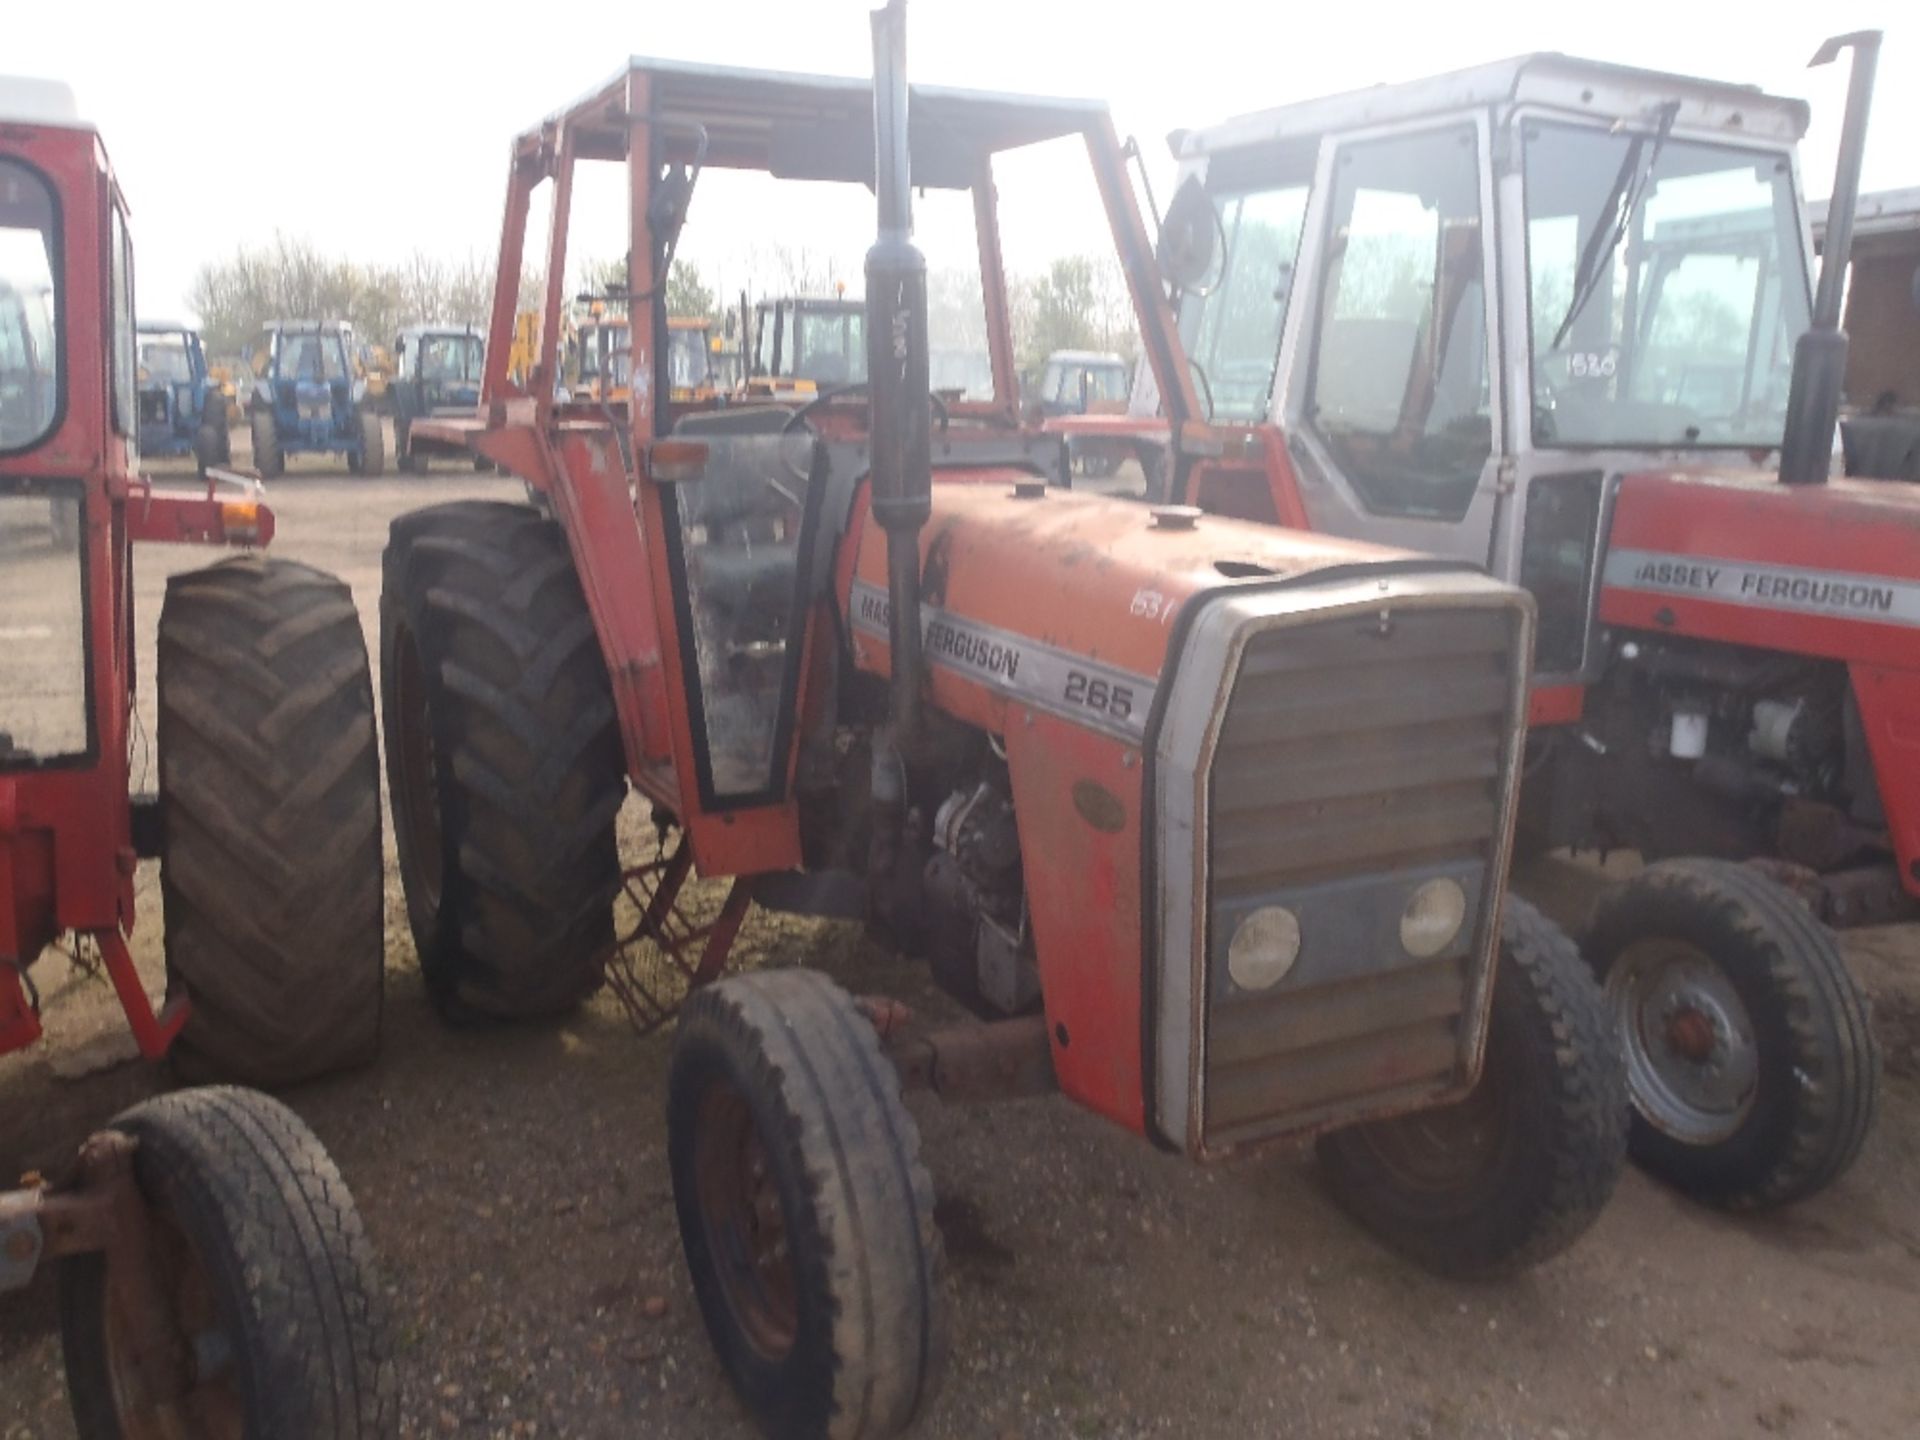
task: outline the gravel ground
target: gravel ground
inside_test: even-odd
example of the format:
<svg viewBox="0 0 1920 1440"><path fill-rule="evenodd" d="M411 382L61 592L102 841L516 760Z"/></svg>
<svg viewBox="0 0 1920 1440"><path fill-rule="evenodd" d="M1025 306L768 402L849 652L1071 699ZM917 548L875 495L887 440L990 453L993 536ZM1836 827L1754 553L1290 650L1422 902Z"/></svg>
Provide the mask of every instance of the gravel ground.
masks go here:
<svg viewBox="0 0 1920 1440"><path fill-rule="evenodd" d="M1651 1434L1887 1437L1920 1434L1920 1219L1920 926L1852 934L1848 955L1873 994L1890 1071L1881 1121L1857 1167L1833 1190L1781 1216L1738 1218L1707 1212L1632 1174L1594 1232L1571 1253L1510 1284L1466 1287L1431 1280L1378 1250L1328 1205L1305 1158L1277 1154L1198 1172L1056 1099L964 1110L915 1099L949 1254L953 1360L926 1437L1518 1437L1559 1440ZM667 1038L636 1037L604 996L560 1026L450 1033L429 1015L389 861L388 1025L383 1059L369 1071L302 1088L290 1096L341 1162L383 1259L409 1436L746 1437L752 1433L710 1358L679 1255L665 1167L662 1094ZM0 1166L41 1162L162 1077L135 1063L79 1074L120 1050L124 1028L106 985L49 956L35 973L48 997L50 1040L0 1064ZM516 496L517 484L440 467L429 477L357 481L302 461L273 491L283 552L348 578L374 643L380 550L394 513L457 495ZM0 1440L70 1437L48 1283L0 1307ZM747 964L817 963L859 990L888 989L934 1015L943 1003L848 928L753 914L738 951ZM1551 860L1526 878L1563 918L1576 918L1603 877ZM165 573L206 561L206 552L153 550L139 553L144 673ZM157 885L143 871L136 953L158 987Z"/></svg>

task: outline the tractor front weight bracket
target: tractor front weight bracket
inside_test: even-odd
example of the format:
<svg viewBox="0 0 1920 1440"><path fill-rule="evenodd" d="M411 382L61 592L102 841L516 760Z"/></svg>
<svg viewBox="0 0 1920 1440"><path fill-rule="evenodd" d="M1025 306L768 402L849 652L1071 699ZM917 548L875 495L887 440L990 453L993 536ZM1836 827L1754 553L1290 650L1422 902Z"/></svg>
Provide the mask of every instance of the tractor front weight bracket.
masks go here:
<svg viewBox="0 0 1920 1440"><path fill-rule="evenodd" d="M607 983L639 1034L649 1033L671 1019L689 994L720 977L752 899L746 880L735 878L717 914L710 920L698 920L683 903L682 892L694 869L687 833L680 830L670 846L664 834L659 855L623 873L623 906L631 905L635 918L618 927L614 949L604 969Z"/></svg>
<svg viewBox="0 0 1920 1440"><path fill-rule="evenodd" d="M190 1001L183 993L169 1001L156 1013L148 997L124 938L116 929L89 932L99 948L104 964L124 1011L142 1057L150 1061L162 1058L185 1024L190 1012Z"/></svg>

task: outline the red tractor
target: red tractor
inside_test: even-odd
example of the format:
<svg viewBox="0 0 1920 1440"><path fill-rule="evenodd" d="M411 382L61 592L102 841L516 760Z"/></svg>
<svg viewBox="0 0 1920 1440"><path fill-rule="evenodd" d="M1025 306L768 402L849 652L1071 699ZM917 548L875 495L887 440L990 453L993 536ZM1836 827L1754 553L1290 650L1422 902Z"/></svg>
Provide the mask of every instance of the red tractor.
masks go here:
<svg viewBox="0 0 1920 1440"><path fill-rule="evenodd" d="M1625 1078L1597 985L1568 940L1502 888L1520 773L1533 608L1523 593L1457 562L1063 491L1064 446L1021 417L994 193L995 156L1056 139L1085 145L1161 385L1189 388L1188 370L1107 109L1090 104L906 87L902 6L875 14L875 83L639 60L513 146L483 397L473 418L418 423L523 477L537 503L440 505L393 523L382 594L383 718L401 876L429 993L451 1018L555 1014L606 980L645 1024L680 1009L669 1081L669 1158L683 1245L708 1330L734 1384L772 1434L893 1435L926 1408L942 1354L941 1250L904 1084L956 1098L1048 1089L1191 1161L1212 1161L1282 1138L1314 1137L1334 1195L1388 1244L1449 1275L1507 1273L1564 1248L1588 1227L1625 1164ZM675 253L701 236L699 177L718 169L777 176L789 206L826 184L876 185L881 226L866 271L866 379L792 403L674 402L665 277ZM626 167L634 381L626 410L553 399L575 170L592 161ZM750 906L862 919L980 1018L928 1031L887 999L856 999L818 973L784 967L720 979L740 919ZM993 398L943 401L930 392L924 264L909 240L909 187L967 206L976 224ZM542 351L524 385L506 371L529 209L551 196ZM631 789L653 811L660 853L623 862L615 820ZM693 866L732 883L713 910L682 905Z"/></svg>
<svg viewBox="0 0 1920 1440"><path fill-rule="evenodd" d="M1161 240L1202 409L1163 384L1109 429L1171 437L1171 494L1209 511L1460 558L1529 589L1540 611L1520 835L1528 847L1635 848L1653 863L1605 900L1585 941L1628 1053L1637 1159L1670 1182L1720 1205L1761 1208L1813 1194L1856 1157L1876 1109L1878 1060L1865 1005L1826 927L1912 915L1920 890L1920 488L1827 476L1846 345L1837 322L1850 225L1833 224L1816 300L1795 153L1807 106L1742 87L1546 55L1274 109L1172 137L1184 173ZM1827 43L1816 64L1853 48L1854 72L1832 213L1851 221L1878 35L1870 32Z"/></svg>
<svg viewBox="0 0 1920 1440"><path fill-rule="evenodd" d="M372 694L362 633L345 586L315 570L250 554L171 579L159 625L158 796L131 797L132 762L145 746L136 726L131 545L138 539L257 547L272 537L273 518L250 480L215 470L204 489L168 493L139 475L134 273L126 207L97 132L79 120L65 86L0 77L0 637L0 1051L28 1046L41 1034L32 966L62 933L104 964L144 1057L172 1053L184 1069L259 1083L282 1083L370 1058L377 1044L382 972L382 871ZM283 1106L255 1092L216 1087L162 1097L124 1113L82 1147L70 1173L0 1196L0 1291L26 1285L42 1258L57 1257L62 1331L79 1433L88 1440L137 1435L390 1436L397 1418L364 1233L338 1174L312 1134ZM156 1014L128 952L137 859L161 858L169 996Z"/></svg>

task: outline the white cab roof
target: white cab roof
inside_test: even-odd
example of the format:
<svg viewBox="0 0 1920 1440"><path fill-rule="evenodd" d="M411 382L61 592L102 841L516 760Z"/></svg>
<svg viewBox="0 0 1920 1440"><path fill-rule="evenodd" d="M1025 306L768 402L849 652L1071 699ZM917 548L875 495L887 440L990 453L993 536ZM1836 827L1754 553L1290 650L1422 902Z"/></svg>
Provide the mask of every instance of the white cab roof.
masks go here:
<svg viewBox="0 0 1920 1440"><path fill-rule="evenodd" d="M71 87L63 82L40 78L8 75L0 75L0 122L51 125L92 130L92 125L82 119Z"/></svg>
<svg viewBox="0 0 1920 1440"><path fill-rule="evenodd" d="M1184 159L1236 148L1417 119L1429 115L1521 103L1568 114L1602 117L1639 116L1668 101L1678 100L1677 129L1715 131L1777 144L1793 144L1805 133L1809 111L1803 100L1768 95L1754 87L1641 69L1552 53L1535 53L1436 76L1288 104L1234 118L1197 131L1177 131L1169 138L1176 157Z"/></svg>

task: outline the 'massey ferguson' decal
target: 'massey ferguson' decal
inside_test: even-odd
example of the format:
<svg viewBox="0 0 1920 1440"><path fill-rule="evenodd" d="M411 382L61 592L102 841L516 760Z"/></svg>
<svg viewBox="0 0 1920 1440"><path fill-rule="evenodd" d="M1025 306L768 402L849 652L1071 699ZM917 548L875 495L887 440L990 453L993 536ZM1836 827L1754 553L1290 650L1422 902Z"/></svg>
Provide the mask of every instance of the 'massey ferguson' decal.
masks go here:
<svg viewBox="0 0 1920 1440"><path fill-rule="evenodd" d="M1618 549L1609 552L1604 569L1604 584L1611 588L1687 596L1764 610L1789 611L1920 628L1920 585L1882 576L1850 572L1835 572L1642 550Z"/></svg>
<svg viewBox="0 0 1920 1440"><path fill-rule="evenodd" d="M1023 703L1132 742L1140 741L1154 696L1155 681L1022 636L954 615L938 607L922 606L923 647L926 658ZM884 590L865 581L854 581L852 596L854 628L883 639L889 635L890 603Z"/></svg>

